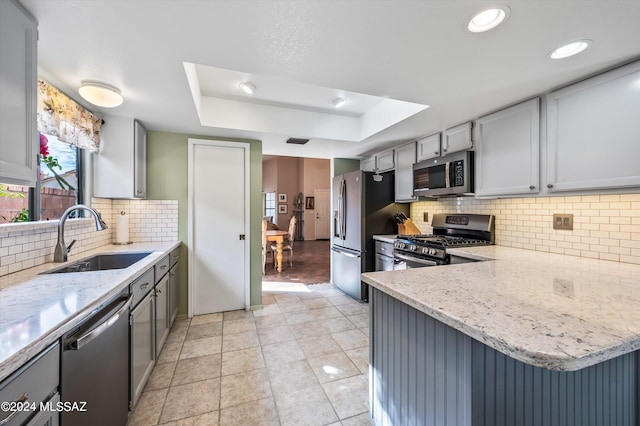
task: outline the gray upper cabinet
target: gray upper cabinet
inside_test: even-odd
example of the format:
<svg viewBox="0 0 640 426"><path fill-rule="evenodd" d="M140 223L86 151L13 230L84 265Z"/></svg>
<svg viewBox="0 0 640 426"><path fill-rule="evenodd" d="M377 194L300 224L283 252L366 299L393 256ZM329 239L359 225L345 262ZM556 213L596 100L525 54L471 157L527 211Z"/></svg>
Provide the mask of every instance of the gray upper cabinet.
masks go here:
<svg viewBox="0 0 640 426"><path fill-rule="evenodd" d="M394 170L395 166L394 149L389 149L376 154L376 171L380 172L384 172Z"/></svg>
<svg viewBox="0 0 640 426"><path fill-rule="evenodd" d="M443 132L441 154L445 155L456 152L470 149L473 147L472 134L472 126L471 122L468 122L448 129Z"/></svg>
<svg viewBox="0 0 640 426"><path fill-rule="evenodd" d="M539 193L539 176L540 122L539 97L479 118L476 122L475 191L476 196L501 196L531 194Z"/></svg>
<svg viewBox="0 0 640 426"><path fill-rule="evenodd" d="M417 141L417 146L416 163L425 160L441 156L441 133L437 133L432 135L428 136Z"/></svg>
<svg viewBox="0 0 640 426"><path fill-rule="evenodd" d="M640 118L640 62L636 62L567 87L551 93L547 97L547 177L546 184L549 191L556 192L581 190L616 189L640 187Z"/></svg>
<svg viewBox="0 0 640 426"><path fill-rule="evenodd" d="M361 160L361 170L369 172L375 172L376 170L376 160L375 156L370 156L372 157L368 157Z"/></svg>
<svg viewBox="0 0 640 426"><path fill-rule="evenodd" d="M416 161L416 142L413 142L400 146L395 149L395 202L410 202L418 200L413 194L413 165Z"/></svg>
<svg viewBox="0 0 640 426"><path fill-rule="evenodd" d="M37 50L37 22L15 0L1 0L0 5L0 77L0 146L0 182L21 185L34 186L37 178L37 159L39 152L39 143L36 122Z"/></svg>
<svg viewBox="0 0 640 426"><path fill-rule="evenodd" d="M93 155L94 173L94 196L106 198L146 198L146 151L147 133L143 126L136 120L131 118L112 116L106 116L102 131L100 152Z"/></svg>

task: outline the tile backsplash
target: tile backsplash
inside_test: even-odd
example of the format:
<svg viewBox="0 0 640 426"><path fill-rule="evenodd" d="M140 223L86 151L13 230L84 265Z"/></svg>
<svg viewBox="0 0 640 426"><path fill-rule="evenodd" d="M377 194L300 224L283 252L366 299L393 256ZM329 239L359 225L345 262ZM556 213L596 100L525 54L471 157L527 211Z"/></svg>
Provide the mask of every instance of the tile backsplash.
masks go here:
<svg viewBox="0 0 640 426"><path fill-rule="evenodd" d="M462 213L493 214L496 220L496 244L505 246L620 262L640 264L640 194L622 194L618 195L603 195L501 199L443 198L436 201L424 201L411 203L411 218L423 233L431 233L430 220L433 213ZM573 231L553 229L553 213L574 214ZM429 213L429 222L423 221L424 213Z"/></svg>
<svg viewBox="0 0 640 426"><path fill-rule="evenodd" d="M130 218L130 241L135 242L172 242L178 240L178 202L174 200L115 200L94 198L91 204L100 214L109 227L106 231L96 232L94 218L76 219L68 220L65 225L65 241L67 245L72 241L77 240L69 254L69 259L81 258L84 252L110 244L116 240L116 227L115 216L124 210ZM53 261L53 255L57 237L57 221L0 225L0 276L5 275Z"/></svg>

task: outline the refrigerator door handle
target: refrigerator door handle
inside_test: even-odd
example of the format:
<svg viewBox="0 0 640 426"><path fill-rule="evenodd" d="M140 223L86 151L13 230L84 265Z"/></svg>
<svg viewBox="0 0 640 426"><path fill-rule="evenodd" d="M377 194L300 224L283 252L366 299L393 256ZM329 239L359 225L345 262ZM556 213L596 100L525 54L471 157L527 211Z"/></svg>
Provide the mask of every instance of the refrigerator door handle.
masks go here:
<svg viewBox="0 0 640 426"><path fill-rule="evenodd" d="M342 183L343 190L342 191L342 214L341 223L342 221L341 236L342 240L346 240L346 222L347 208L346 210L347 202L346 198L347 196L347 189L346 180L343 180Z"/></svg>
<svg viewBox="0 0 640 426"><path fill-rule="evenodd" d="M334 247L332 247L331 250L339 254L354 258L358 258L362 256L361 255L352 253L338 249Z"/></svg>

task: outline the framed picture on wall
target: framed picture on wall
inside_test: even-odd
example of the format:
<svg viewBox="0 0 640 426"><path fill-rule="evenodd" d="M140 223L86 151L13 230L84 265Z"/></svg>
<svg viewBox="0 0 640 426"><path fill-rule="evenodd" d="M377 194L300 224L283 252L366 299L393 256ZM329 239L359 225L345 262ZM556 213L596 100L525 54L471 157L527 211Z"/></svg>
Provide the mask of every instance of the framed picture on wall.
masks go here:
<svg viewBox="0 0 640 426"><path fill-rule="evenodd" d="M287 205L285 204L279 204L278 207L278 213L281 214L286 214L287 212Z"/></svg>
<svg viewBox="0 0 640 426"><path fill-rule="evenodd" d="M285 203L287 202L287 194L285 193L281 193L279 194L278 195L278 202Z"/></svg>
<svg viewBox="0 0 640 426"><path fill-rule="evenodd" d="M314 209L314 197L306 197L305 200L305 208L308 209Z"/></svg>

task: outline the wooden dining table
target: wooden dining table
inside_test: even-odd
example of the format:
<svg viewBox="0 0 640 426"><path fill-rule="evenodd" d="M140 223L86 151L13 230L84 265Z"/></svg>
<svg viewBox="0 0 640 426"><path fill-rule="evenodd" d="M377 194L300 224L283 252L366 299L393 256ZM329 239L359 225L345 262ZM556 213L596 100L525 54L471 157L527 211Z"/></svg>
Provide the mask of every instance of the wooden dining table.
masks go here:
<svg viewBox="0 0 640 426"><path fill-rule="evenodd" d="M276 243L276 251L275 260L277 263L277 271L280 272L282 271L283 247L284 238L288 235L288 231L282 230L267 230L265 233L267 241L271 241Z"/></svg>

